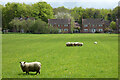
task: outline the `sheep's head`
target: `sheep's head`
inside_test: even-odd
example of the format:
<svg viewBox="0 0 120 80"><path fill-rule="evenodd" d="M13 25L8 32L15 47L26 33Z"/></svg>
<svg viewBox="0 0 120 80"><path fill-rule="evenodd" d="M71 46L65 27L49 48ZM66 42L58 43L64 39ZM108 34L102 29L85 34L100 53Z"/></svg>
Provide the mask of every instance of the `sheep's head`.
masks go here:
<svg viewBox="0 0 120 80"><path fill-rule="evenodd" d="M24 67L26 62L20 62L22 68L23 67Z"/></svg>

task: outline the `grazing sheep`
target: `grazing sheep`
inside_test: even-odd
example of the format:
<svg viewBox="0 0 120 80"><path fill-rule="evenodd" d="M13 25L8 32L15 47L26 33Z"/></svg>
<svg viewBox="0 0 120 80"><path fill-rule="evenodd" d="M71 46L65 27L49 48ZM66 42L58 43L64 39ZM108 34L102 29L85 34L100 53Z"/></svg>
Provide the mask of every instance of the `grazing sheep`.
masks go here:
<svg viewBox="0 0 120 80"><path fill-rule="evenodd" d="M66 46L82 46L83 44L84 43L76 42L68 42L67 41Z"/></svg>
<svg viewBox="0 0 120 80"><path fill-rule="evenodd" d="M71 46L71 44L72 43L68 42L67 41L66 46Z"/></svg>
<svg viewBox="0 0 120 80"><path fill-rule="evenodd" d="M72 42L71 41L70 46L74 46L74 42Z"/></svg>
<svg viewBox="0 0 120 80"><path fill-rule="evenodd" d="M83 45L83 43L79 43L76 45L81 46Z"/></svg>
<svg viewBox="0 0 120 80"><path fill-rule="evenodd" d="M25 72L26 72L26 75L28 73L29 75L29 72L36 72L36 76L38 72L40 75L41 63L39 62L29 62L31 63L24 62L20 62L22 71Z"/></svg>
<svg viewBox="0 0 120 80"><path fill-rule="evenodd" d="M97 42L94 42L94 44L97 44Z"/></svg>
<svg viewBox="0 0 120 80"><path fill-rule="evenodd" d="M74 46L78 46L79 42L74 42Z"/></svg>

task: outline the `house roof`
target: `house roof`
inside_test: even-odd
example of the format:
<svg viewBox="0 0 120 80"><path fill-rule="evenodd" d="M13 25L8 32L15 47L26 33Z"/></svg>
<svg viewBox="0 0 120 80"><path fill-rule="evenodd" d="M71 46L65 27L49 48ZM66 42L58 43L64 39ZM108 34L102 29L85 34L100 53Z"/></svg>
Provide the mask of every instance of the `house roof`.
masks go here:
<svg viewBox="0 0 120 80"><path fill-rule="evenodd" d="M22 21L23 20L29 20L27 19L35 20L35 18L33 17L16 17L13 19L18 19Z"/></svg>
<svg viewBox="0 0 120 80"><path fill-rule="evenodd" d="M104 21L104 23L107 27L108 26L110 25L110 21Z"/></svg>
<svg viewBox="0 0 120 80"><path fill-rule="evenodd" d="M71 20L69 19L48 19L48 23L53 25L56 24L70 24Z"/></svg>
<svg viewBox="0 0 120 80"><path fill-rule="evenodd" d="M97 24L103 24L104 23L104 19L100 18L101 19L82 19L82 24L86 24L87 25L92 24L96 25Z"/></svg>

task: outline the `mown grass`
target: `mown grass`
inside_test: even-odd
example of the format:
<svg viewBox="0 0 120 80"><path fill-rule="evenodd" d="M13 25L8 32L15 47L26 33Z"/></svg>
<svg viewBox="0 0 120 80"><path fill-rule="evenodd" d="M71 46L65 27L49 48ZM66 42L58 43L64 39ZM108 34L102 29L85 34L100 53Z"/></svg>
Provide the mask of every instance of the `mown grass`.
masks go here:
<svg viewBox="0 0 120 80"><path fill-rule="evenodd" d="M116 34L3 34L2 37L2 77L5 78L117 78L118 76L118 35ZM36 73L32 72L31 71L30 75L25 75L27 74L23 73L20 67L20 61L26 61L28 62L39 61L42 63L41 74L39 75L33 75ZM66 47L65 44L67 42L75 42L73 41L82 42L85 44L81 47ZM96 46L94 43L96 40L98 43Z"/></svg>

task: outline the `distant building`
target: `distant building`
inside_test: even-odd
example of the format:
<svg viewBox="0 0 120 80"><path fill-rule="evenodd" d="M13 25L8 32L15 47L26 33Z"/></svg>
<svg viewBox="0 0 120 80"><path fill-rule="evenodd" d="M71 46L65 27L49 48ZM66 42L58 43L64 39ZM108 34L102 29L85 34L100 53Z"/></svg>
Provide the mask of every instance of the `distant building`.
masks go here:
<svg viewBox="0 0 120 80"><path fill-rule="evenodd" d="M49 26L57 27L59 31L59 33L71 33L71 20L69 19L48 19L48 22Z"/></svg>
<svg viewBox="0 0 120 80"><path fill-rule="evenodd" d="M0 31L2 31L2 27L0 27Z"/></svg>
<svg viewBox="0 0 120 80"><path fill-rule="evenodd" d="M20 21L25 20L30 20L28 19L32 20L36 20L35 19L34 17L16 17L13 19L18 20L22 20Z"/></svg>
<svg viewBox="0 0 120 80"><path fill-rule="evenodd" d="M109 26L109 23L107 21L103 21L105 20L101 18L99 19L82 19L82 23L81 32L84 33L95 33L96 32L103 33L106 26Z"/></svg>
<svg viewBox="0 0 120 80"><path fill-rule="evenodd" d="M31 20L35 21L35 18L33 17L15 17L14 20L20 20L20 21L25 20L28 21L26 20ZM24 29L22 27L19 31L19 32L24 33ZM16 32L17 31L16 28L12 28L14 29L11 31Z"/></svg>
<svg viewBox="0 0 120 80"><path fill-rule="evenodd" d="M117 33L120 33L120 18L118 19L116 19L116 21Z"/></svg>

